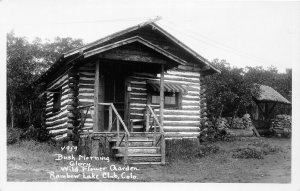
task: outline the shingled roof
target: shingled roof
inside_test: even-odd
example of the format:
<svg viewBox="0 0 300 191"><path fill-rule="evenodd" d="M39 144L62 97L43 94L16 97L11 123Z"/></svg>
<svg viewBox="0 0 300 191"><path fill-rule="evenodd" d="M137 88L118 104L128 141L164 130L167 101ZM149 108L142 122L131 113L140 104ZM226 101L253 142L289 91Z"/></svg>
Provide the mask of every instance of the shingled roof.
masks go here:
<svg viewBox="0 0 300 191"><path fill-rule="evenodd" d="M289 101L279 93L271 87L269 86L256 84L259 86L259 95L255 97L256 100L260 102L276 102L286 104L291 104L291 102Z"/></svg>

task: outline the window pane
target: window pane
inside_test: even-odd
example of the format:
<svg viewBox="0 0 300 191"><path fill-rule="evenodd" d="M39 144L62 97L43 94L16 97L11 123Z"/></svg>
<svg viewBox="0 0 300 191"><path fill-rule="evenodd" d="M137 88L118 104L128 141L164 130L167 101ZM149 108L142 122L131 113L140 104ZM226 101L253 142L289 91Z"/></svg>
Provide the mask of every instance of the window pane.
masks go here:
<svg viewBox="0 0 300 191"><path fill-rule="evenodd" d="M152 95L152 103L155 104L159 104L160 102L160 96Z"/></svg>
<svg viewBox="0 0 300 191"><path fill-rule="evenodd" d="M165 104L170 105L175 105L176 104L175 95L171 96L165 96Z"/></svg>

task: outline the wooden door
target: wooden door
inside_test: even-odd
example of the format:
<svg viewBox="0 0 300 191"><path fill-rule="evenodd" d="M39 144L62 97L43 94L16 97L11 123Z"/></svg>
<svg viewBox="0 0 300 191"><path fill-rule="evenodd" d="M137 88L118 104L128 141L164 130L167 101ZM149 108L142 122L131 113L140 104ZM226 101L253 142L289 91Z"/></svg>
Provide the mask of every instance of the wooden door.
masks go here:
<svg viewBox="0 0 300 191"><path fill-rule="evenodd" d="M126 106L125 93L126 93L125 84L125 76L117 73L115 74L109 74L105 76L104 83L105 92L104 97L104 101L107 103L113 103L116 109L120 115L124 122L125 121L124 119L126 112L125 110ZM109 114L108 107L106 107L104 113L104 122L105 130L109 129L108 128L108 122ZM116 121L113 125L113 128L115 131L116 127L115 129ZM115 117L113 113L113 121ZM123 129L122 126L121 129Z"/></svg>

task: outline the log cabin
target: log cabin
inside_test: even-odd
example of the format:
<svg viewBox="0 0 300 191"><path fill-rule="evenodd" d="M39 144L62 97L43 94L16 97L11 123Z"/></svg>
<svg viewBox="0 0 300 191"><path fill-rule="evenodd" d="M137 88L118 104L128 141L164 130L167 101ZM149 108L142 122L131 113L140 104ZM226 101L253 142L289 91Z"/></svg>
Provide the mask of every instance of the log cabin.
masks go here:
<svg viewBox="0 0 300 191"><path fill-rule="evenodd" d="M205 84L202 84L204 76L220 72L211 63L170 34L153 21L148 21L113 34L79 48L64 53L34 84L42 84L45 90L43 95L45 111L44 125L54 140L68 142L69 144L84 145L90 140L90 155L99 155L108 152L126 163L153 164L165 164L165 141L169 139L192 139L196 140L200 133L201 123L207 119L206 112Z"/></svg>

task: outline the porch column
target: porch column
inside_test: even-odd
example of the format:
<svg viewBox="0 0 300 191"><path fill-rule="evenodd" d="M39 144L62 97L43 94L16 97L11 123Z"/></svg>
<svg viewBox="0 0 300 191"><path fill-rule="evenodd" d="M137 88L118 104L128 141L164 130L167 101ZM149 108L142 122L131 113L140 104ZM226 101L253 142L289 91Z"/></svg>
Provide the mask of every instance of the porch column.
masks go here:
<svg viewBox="0 0 300 191"><path fill-rule="evenodd" d="M94 122L93 131L94 132L99 132L99 104L98 106L99 100L99 96L98 98L99 93L100 77L99 79L100 69L100 65L99 60L98 58L95 64L95 76L94 93L94 118L93 124Z"/></svg>
<svg viewBox="0 0 300 191"><path fill-rule="evenodd" d="M164 66L162 63L161 68L161 72L160 87L160 122L162 127L163 127L164 117L163 113L164 107Z"/></svg>
<svg viewBox="0 0 300 191"><path fill-rule="evenodd" d="M160 121L162 129L163 131L164 125L164 111L163 113L164 107L164 67L163 63L161 67L161 71L160 88ZM164 135L160 135L162 136L161 141L161 163L164 164L165 164L165 155L166 157L165 150L165 139Z"/></svg>

